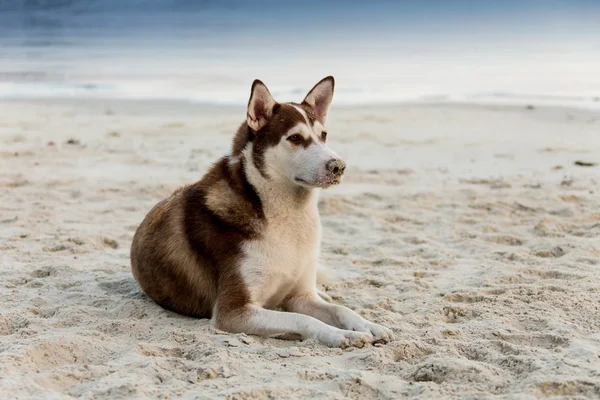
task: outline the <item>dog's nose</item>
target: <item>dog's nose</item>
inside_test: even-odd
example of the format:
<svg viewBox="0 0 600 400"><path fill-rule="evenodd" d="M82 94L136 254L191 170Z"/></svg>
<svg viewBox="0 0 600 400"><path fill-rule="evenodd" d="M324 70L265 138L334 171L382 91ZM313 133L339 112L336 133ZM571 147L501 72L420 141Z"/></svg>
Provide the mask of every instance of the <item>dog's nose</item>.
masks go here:
<svg viewBox="0 0 600 400"><path fill-rule="evenodd" d="M340 159L331 159L331 160L327 162L326 166L327 170L331 172L335 175L341 175L345 172L346 165L344 161Z"/></svg>

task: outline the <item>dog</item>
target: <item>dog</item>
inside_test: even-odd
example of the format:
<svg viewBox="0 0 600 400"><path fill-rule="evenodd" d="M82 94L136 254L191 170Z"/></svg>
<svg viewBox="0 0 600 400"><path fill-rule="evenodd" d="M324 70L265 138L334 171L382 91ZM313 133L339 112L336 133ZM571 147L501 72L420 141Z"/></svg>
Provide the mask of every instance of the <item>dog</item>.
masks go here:
<svg viewBox="0 0 600 400"><path fill-rule="evenodd" d="M218 330L264 336L289 335L315 339L330 347L362 346L368 343L392 341L392 330L367 320L348 308L324 301L316 287L321 231L318 203L319 190L341 183L346 163L327 146L326 120L334 91L334 78L329 76L317 83L300 103L277 103L261 80L253 81L246 118L233 138L232 152L215 163L200 181L177 190L171 196L157 204L146 216L134 235L130 256L133 275L144 292L163 308L188 316L211 319L212 325Z"/></svg>

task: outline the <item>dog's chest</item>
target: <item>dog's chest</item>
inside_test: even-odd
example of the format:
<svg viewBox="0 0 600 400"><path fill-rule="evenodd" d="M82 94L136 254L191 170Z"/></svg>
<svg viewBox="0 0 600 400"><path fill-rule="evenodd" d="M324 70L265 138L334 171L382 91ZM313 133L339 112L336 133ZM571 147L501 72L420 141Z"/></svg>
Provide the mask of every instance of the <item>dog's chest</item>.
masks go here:
<svg viewBox="0 0 600 400"><path fill-rule="evenodd" d="M269 308L277 307L281 302L302 279L309 279L315 272L319 250L320 234L320 224L317 212L308 212L298 215L293 215L288 218L276 219L268 223L267 228L260 239L244 243L243 247L245 256L241 265L242 275L250 293L253 302Z"/></svg>

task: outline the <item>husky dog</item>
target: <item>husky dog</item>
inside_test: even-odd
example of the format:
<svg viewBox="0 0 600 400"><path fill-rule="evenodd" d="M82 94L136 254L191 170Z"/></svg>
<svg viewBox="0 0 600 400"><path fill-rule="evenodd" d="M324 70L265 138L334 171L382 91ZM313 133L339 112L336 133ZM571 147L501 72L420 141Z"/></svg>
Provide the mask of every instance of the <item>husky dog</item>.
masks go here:
<svg viewBox="0 0 600 400"><path fill-rule="evenodd" d="M253 82L245 120L235 134L231 154L218 160L200 181L175 191L170 197L157 204L147 215L135 233L131 250L131 260L133 275L143 290L157 303L166 309L185 315L212 319L214 327L224 331L265 336L284 334L312 338L332 347L362 346L375 341L388 342L394 338L391 330L371 322L345 307L328 303L321 298L316 287L317 267L320 249L321 229L317 204L319 190L340 183L346 166L344 161L326 145L327 135L325 124L334 89L334 78L330 76L317 83L301 103L279 103L274 100L266 86L259 80Z"/></svg>

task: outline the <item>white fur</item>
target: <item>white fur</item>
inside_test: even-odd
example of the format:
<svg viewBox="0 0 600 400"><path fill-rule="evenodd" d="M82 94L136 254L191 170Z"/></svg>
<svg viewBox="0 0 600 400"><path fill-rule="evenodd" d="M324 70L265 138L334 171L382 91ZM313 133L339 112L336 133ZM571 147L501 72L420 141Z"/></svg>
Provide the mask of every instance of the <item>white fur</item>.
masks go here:
<svg viewBox="0 0 600 400"><path fill-rule="evenodd" d="M299 335L304 338L312 338L332 347L345 347L352 345L361 347L373 340L373 336L369 333L361 331L356 331L340 329L327 324L320 320L310 316L298 313L283 312L267 309L252 305L245 310L244 318L238 319L237 327L239 331L267 336L282 334L294 334Z"/></svg>
<svg viewBox="0 0 600 400"><path fill-rule="evenodd" d="M318 191L314 190L299 208L296 203L297 199L293 192L297 189L292 182L285 184L263 177L251 161L251 144L244 152L246 170L249 181L257 190L263 202L263 208L267 221L266 228L261 240L251 241L243 243L243 251L245 255L242 272L246 284L250 290L252 299L257 305L276 307L290 291L303 279L307 281L316 281L316 267L319 253L321 236L320 223L317 206L318 198Z"/></svg>
<svg viewBox="0 0 600 400"><path fill-rule="evenodd" d="M263 208L267 221L266 228L260 239L247 241L242 244L241 274L250 294L252 304L238 327L240 331L267 336L282 333L294 333L306 338L314 338L330 346L362 345L375 340L392 341L393 335L390 330L366 320L348 308L324 302L316 287L318 259L320 251L321 229L318 208L318 189L312 189L300 205L294 192L298 187L291 182L280 181L287 178L280 175L265 178L252 162L252 143L243 152L248 180L256 189L263 202ZM286 313L270 310L282 306L294 312ZM265 157L267 165L276 158Z"/></svg>
<svg viewBox="0 0 600 400"><path fill-rule="evenodd" d="M302 300L312 301L319 296L316 287L318 258L320 250L321 228L317 205L318 196L317 189L313 189L302 205L294 204L293 186L286 186L263 177L251 161L251 145L242 153L247 161L246 173L250 182L257 190L263 201L264 212L267 219L266 229L258 240L245 241L242 246L244 257L241 263L241 273L250 294L252 304L238 329L248 332L266 336L283 333L291 333L298 334L305 338L314 338L330 346L345 347L349 345L361 346L373 340L373 332L363 326L355 332L352 328L344 329L327 324L314 317L297 313L285 313L269 310L290 302L291 307L296 307L303 311L310 309L310 304ZM349 310L357 321L363 319ZM377 338L390 337L386 331L384 335Z"/></svg>
<svg viewBox="0 0 600 400"><path fill-rule="evenodd" d="M327 173L326 164L331 160L340 158L337 154L332 151L320 140L315 140L312 144L305 149L303 148L297 150L289 162L289 168L291 168L293 175L295 179L301 179L310 185L323 186L327 186Z"/></svg>

